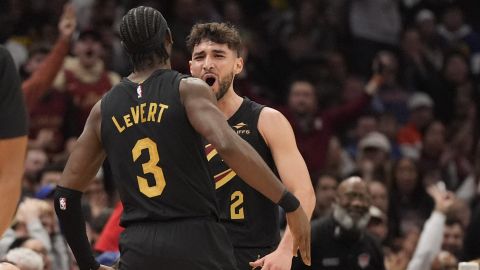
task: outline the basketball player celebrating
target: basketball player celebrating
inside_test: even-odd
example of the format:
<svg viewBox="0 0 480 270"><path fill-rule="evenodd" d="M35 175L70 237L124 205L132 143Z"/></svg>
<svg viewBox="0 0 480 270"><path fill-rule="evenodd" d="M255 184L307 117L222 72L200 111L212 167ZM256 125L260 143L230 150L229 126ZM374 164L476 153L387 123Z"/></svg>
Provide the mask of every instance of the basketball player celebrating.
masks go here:
<svg viewBox="0 0 480 270"><path fill-rule="evenodd" d="M240 55L241 41L239 34L233 26L223 23L207 23L194 25L186 43L192 53L190 69L192 75L206 81L211 87L218 101L218 106L227 119L231 128L253 147L273 171L277 172L285 186L299 198L304 209L310 217L315 203L314 193L306 165L296 145L295 138L290 124L282 114L274 109L263 106L236 94L233 88L233 78L243 70L243 60ZM211 171L215 176L215 185L220 206L221 220L224 224L232 241L239 269L244 270L259 266L263 269L290 269L292 258L291 250L292 236L288 227L282 240L279 245L280 236L278 212L276 205L263 195L246 184L239 175L218 156L214 145L206 144L206 152Z"/></svg>
<svg viewBox="0 0 480 270"><path fill-rule="evenodd" d="M230 127L216 105L216 101L210 87L201 80L194 78L188 78L170 69L170 58L172 39L167 23L159 11L152 8L142 6L130 10L123 18L120 27L121 40L130 57L134 67L134 72L111 89L93 108L84 129L68 161L55 195L55 208L63 232L72 250L81 270L112 269L101 265L94 260L85 231L85 224L81 211L81 195L107 156L124 208L121 224L125 229L120 238L121 256L119 269L180 269L189 270L236 269L232 247L225 229L219 222L214 186L210 175L202 141L202 137L211 142L221 156L246 182L285 210L294 239L290 252L300 252L308 265L310 258L310 227L307 216L296 197L286 189L253 148L239 137Z"/></svg>

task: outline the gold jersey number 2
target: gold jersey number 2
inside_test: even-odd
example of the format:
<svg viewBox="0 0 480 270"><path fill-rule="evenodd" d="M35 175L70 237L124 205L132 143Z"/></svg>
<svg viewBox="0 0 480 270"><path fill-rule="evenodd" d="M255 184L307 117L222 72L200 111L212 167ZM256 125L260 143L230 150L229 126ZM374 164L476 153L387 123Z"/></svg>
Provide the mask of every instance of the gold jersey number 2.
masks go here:
<svg viewBox="0 0 480 270"><path fill-rule="evenodd" d="M240 191L236 191L232 193L231 197L231 201L232 203L230 207L230 211L231 219L237 220L240 219L244 219L244 210L243 206L244 198L243 193Z"/></svg>
<svg viewBox="0 0 480 270"><path fill-rule="evenodd" d="M150 198L160 196L165 188L166 184L162 168L157 165L160 159L158 153L157 144L149 138L145 138L137 141L137 142L132 150L133 161L135 162L140 156L143 150L147 148L150 158L147 162L142 164L143 172L145 174L152 173L155 180L155 185L149 186L147 179L141 176L137 176L137 180L140 192Z"/></svg>

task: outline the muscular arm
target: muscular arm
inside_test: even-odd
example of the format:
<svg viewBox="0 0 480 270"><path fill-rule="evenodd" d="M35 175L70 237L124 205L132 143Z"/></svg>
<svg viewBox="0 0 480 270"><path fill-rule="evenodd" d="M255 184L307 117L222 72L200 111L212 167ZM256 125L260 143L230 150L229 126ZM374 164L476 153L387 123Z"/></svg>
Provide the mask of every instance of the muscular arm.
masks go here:
<svg viewBox="0 0 480 270"><path fill-rule="evenodd" d="M228 124L225 118L216 105L216 101L210 89L203 81L193 78L183 79L180 85L180 94L185 107L190 122L195 129L209 142L216 148L220 155L229 166L248 184L274 202L278 203L285 189L282 184L255 150L235 133Z"/></svg>
<svg viewBox="0 0 480 270"><path fill-rule="evenodd" d="M288 190L295 194L300 201L303 208L309 217L312 215L315 204L315 197L309 174L304 160L297 147L293 131L291 126L286 118L279 112L271 108L264 108L260 114L258 128L271 152L281 180Z"/></svg>
<svg viewBox="0 0 480 270"><path fill-rule="evenodd" d="M258 128L269 148L271 152L276 166L281 179L284 184L299 200L308 217L311 218L315 204L315 195L308 171L304 160L297 147L293 131L287 119L279 112L271 108L264 108L259 116ZM285 269L290 269L291 257L290 248L293 243L293 238L288 227L276 251L274 251L286 255L280 259L273 254L271 260L267 260L261 264L268 268L270 263L274 264L278 263L280 267L285 267Z"/></svg>
<svg viewBox="0 0 480 270"><path fill-rule="evenodd" d="M2 211L0 211L0 236L8 228L13 216L20 196L21 186L21 181L23 170L27 140L27 136L24 136L6 139L0 139L0 187L0 204L2 207Z"/></svg>
<svg viewBox="0 0 480 270"><path fill-rule="evenodd" d="M76 144L69 158L56 191L54 203L61 230L70 246L73 253L81 270L97 270L100 266L95 260L87 237L84 218L81 209L81 197L83 192L99 169L106 156L101 144L100 135L101 116L100 109L100 100L93 108L88 118L83 131Z"/></svg>

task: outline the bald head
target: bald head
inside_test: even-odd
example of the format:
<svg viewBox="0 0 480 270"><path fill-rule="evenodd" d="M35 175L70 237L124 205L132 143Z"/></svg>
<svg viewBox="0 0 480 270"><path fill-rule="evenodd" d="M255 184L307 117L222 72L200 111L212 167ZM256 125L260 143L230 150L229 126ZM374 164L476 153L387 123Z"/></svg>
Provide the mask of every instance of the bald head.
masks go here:
<svg viewBox="0 0 480 270"><path fill-rule="evenodd" d="M351 177L344 180L339 186L337 190L337 194L336 201L337 205L352 219L353 223L356 223L363 219L367 219L369 208L371 204L370 196L366 182L359 177Z"/></svg>
<svg viewBox="0 0 480 270"><path fill-rule="evenodd" d="M357 176L353 176L348 178L341 182L341 183L338 188L337 192L343 194L349 191L354 190L361 192L369 196L368 187L365 181L361 178Z"/></svg>

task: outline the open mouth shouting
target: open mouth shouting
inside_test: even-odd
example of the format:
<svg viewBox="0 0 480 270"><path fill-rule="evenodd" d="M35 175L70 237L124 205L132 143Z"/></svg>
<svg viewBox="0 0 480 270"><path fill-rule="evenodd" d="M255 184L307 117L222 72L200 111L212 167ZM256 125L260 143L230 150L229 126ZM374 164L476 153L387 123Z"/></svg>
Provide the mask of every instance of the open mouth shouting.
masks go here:
<svg viewBox="0 0 480 270"><path fill-rule="evenodd" d="M211 73L207 73L202 76L202 80L204 80L209 86L213 86L217 80L217 76L215 74Z"/></svg>

